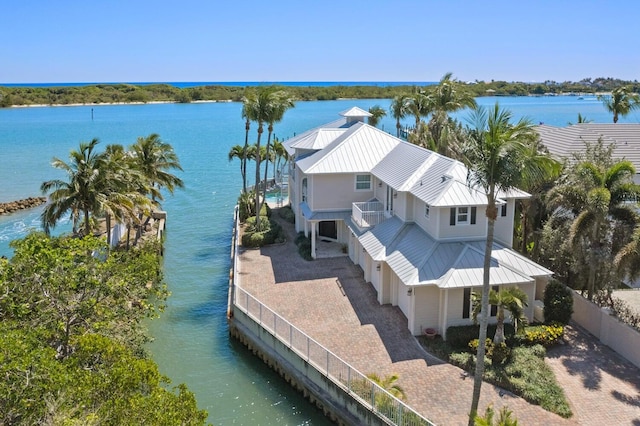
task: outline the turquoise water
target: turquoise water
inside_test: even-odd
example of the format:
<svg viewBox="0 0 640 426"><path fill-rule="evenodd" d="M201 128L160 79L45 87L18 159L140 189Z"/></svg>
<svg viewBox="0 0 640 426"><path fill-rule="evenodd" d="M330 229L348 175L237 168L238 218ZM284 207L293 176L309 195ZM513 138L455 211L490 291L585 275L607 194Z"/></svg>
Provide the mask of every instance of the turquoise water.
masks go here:
<svg viewBox="0 0 640 426"><path fill-rule="evenodd" d="M240 103L208 103L204 104L166 104L119 106L93 106L95 119L91 120L91 107L53 107L0 109L0 202L39 195L39 186L43 181L62 176L49 165L52 157L57 156L66 161L70 150L77 149L79 142L99 137L102 147L109 143L132 144L136 138L155 132L174 146L185 171L180 174L187 187L166 198L163 207L169 213L165 257L166 278L172 293L167 311L150 327L155 340L150 349L161 370L176 383L185 382L195 393L200 407L210 411L209 421L215 424L275 425L330 424L323 416L260 361L227 336L226 318L227 284L233 207L241 185L238 161L229 162L227 154L231 146L244 143L244 123L240 116ZM597 122L611 122L611 117L594 98L579 100L575 97L509 98L479 98L482 105L493 105L496 100L513 111L515 118L525 115L535 122L564 126L569 121L576 121L578 113ZM284 138L337 118L340 111L356 106L366 109L375 104L388 108L389 100L347 100L343 101L299 102L275 128L276 136ZM0 216L0 255L11 255L9 240L24 236L29 228L38 227L40 208L8 216ZM380 126L395 134L395 122L387 116ZM633 113L623 121L640 122L640 114Z"/></svg>

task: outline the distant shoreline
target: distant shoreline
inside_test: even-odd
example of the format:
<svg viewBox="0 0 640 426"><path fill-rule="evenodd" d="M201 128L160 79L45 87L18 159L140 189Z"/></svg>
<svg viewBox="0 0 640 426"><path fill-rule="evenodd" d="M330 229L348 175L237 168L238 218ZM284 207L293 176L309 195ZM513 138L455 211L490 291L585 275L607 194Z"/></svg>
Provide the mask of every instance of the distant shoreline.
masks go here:
<svg viewBox="0 0 640 426"><path fill-rule="evenodd" d="M151 101L147 102L117 102L85 103L56 104L39 104L17 105L12 105L7 108L29 108L52 107L69 107L92 106L128 105L141 105L164 104L175 104L181 102L173 101ZM191 104L208 103L226 103L235 102L232 100L200 100L188 102Z"/></svg>

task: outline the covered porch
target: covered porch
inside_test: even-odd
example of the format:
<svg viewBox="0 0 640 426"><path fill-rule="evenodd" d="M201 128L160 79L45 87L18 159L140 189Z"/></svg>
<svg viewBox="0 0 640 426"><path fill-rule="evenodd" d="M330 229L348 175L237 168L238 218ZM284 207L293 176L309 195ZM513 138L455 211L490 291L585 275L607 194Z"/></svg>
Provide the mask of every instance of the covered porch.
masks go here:
<svg viewBox="0 0 640 426"><path fill-rule="evenodd" d="M304 222L304 232L305 236L311 239L311 254L313 259L335 257L347 256L346 243L348 240L349 232L345 222L349 220L351 214L351 210L327 211L312 211L306 202L300 204Z"/></svg>

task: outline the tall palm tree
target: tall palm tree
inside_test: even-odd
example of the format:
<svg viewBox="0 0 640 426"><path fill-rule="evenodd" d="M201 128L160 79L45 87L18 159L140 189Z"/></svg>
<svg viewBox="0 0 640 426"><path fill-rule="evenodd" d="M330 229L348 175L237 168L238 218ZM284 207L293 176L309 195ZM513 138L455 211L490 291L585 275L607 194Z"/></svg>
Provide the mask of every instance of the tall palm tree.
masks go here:
<svg viewBox="0 0 640 426"><path fill-rule="evenodd" d="M535 140L537 134L529 120L522 119L515 124L511 123L512 115L510 111L501 109L498 103L489 111L481 107L475 108L470 120L474 126L470 131L468 140L463 149L464 158L469 169L468 178L470 186L483 189L487 198L487 205L485 213L487 218L487 235L485 249L478 352L474 380L474 387L469 420L469 424L473 426L473 420L476 416L484 371L484 361L486 349L486 339L489 309L490 271L491 256L497 212L496 202L500 192L507 192L521 182L523 176L540 174L545 165L531 164L525 168L524 148L528 142Z"/></svg>
<svg viewBox="0 0 640 426"><path fill-rule="evenodd" d="M613 122L617 123L620 116L624 117L632 111L640 108L640 95L633 93L629 93L629 89L625 86L613 89L610 96L599 95L597 99L602 101L606 109L613 114Z"/></svg>
<svg viewBox="0 0 640 426"><path fill-rule="evenodd" d="M246 192L246 160L247 160L246 156L248 147L244 147L240 145L234 145L230 150L228 154L228 160L231 161L236 158L240 160L240 169L243 181L243 192Z"/></svg>
<svg viewBox="0 0 640 426"><path fill-rule="evenodd" d="M432 100L426 92L422 91L416 90L412 95L408 97L407 102L407 113L415 117L415 130L418 130L421 120L421 118L426 116L432 112Z"/></svg>
<svg viewBox="0 0 640 426"><path fill-rule="evenodd" d="M293 99L286 91L280 90L276 90L269 95L271 107L265 110L265 120L268 125L268 135L266 151L266 158L264 176L264 195L266 198L266 191L268 176L268 168L269 162L273 161L275 164L275 158L272 159L271 149L271 138L273 134L274 124L280 122L288 109L295 107ZM256 211L260 211L262 205L258 205ZM259 225L257 217L256 222Z"/></svg>
<svg viewBox="0 0 640 426"><path fill-rule="evenodd" d="M428 126L430 137L430 148L435 151L446 155L450 155L449 148L449 136L455 135L455 121L450 119L449 114L465 108L476 108L476 103L475 98L469 92L465 90L461 83L452 78L452 73L447 73L441 79L439 83L431 88L429 95L431 102L432 115L429 121Z"/></svg>
<svg viewBox="0 0 640 426"><path fill-rule="evenodd" d="M409 99L408 95L401 95L395 96L392 100L390 107L390 112L392 116L396 121L397 137L400 137L401 124L401 120L405 118L408 113L408 105Z"/></svg>
<svg viewBox="0 0 640 426"><path fill-rule="evenodd" d="M503 343L505 339L504 331L505 311L509 312L512 319L513 325L516 332L523 330L526 323L526 318L524 314L524 309L527 305L528 297L524 291L517 287L509 287L496 291L491 289L489 293L489 304L497 307L497 313L496 317L497 321L496 330L493 340L495 344ZM479 296L475 295L474 300L473 319L476 320L481 305Z"/></svg>
<svg viewBox="0 0 640 426"><path fill-rule="evenodd" d="M255 110L252 106L255 102L255 92L251 91L248 91L243 98L242 117L245 121L245 140L243 148L243 155L241 158L242 166L240 167L244 170L243 179L243 192L247 191L246 173L247 167L247 151L249 148L249 134L251 121L254 121L256 117L254 115Z"/></svg>
<svg viewBox="0 0 640 426"><path fill-rule="evenodd" d="M281 120L284 113L287 109L293 106L292 100L286 93L274 86L260 87L254 98L246 98L244 102L246 109L246 115L258 124L257 131L258 135L256 143L256 151L261 154L261 138L264 131L264 124L269 123L269 140L273 130L273 124ZM260 229L260 221L261 195L260 186L261 178L260 163L262 155L255 156L256 163L255 184L255 211L258 212L256 218L256 229Z"/></svg>
<svg viewBox="0 0 640 426"><path fill-rule="evenodd" d="M288 153L285 148L283 143L277 139L274 139L273 144L273 148L275 155L276 163L274 169L279 174L287 163L289 158ZM274 180L277 178L276 173L274 173Z"/></svg>
<svg viewBox="0 0 640 426"><path fill-rule="evenodd" d="M100 208L97 187L100 181L101 167L105 158L105 154L95 152L95 148L99 141L95 137L90 143L81 142L78 150L71 150L70 155L70 162L66 163L58 158L53 158L52 167L63 170L67 175L67 181L57 179L44 182L41 186L41 191L46 194L52 191L48 196L49 200L41 215L42 223L45 232L49 233L51 228L55 227L61 217L70 211L74 234L78 232L80 213L82 213L85 235L89 235L91 231L91 215L98 212Z"/></svg>
<svg viewBox="0 0 640 426"><path fill-rule="evenodd" d="M615 272L611 269L615 256L629 238L615 238L616 233L630 234L639 221L633 204L628 201L636 201L640 195L640 186L632 182L632 178L635 174L635 167L627 160L612 161L601 154L611 151L603 149L601 140L594 146L587 145L586 156L576 163L563 183L555 187L548 195L548 203L553 208L560 208L559 213L570 212L572 216L569 238L574 253L584 253L583 264L586 270L587 296L590 301L597 290L596 286L597 276L603 285L612 284L618 278L610 275Z"/></svg>
<svg viewBox="0 0 640 426"><path fill-rule="evenodd" d="M368 124L374 127L378 125L380 120L385 116L386 116L386 111L379 105L375 105L371 107L370 107L368 111L371 115L368 119Z"/></svg>
<svg viewBox="0 0 640 426"><path fill-rule="evenodd" d="M100 198L101 210L105 214L107 238L107 244L111 247L111 218L115 219L116 222L130 224L138 222L136 211L148 212L151 208L151 200L144 195L149 191L145 184L146 180L134 166L131 153L124 150L122 145L107 145L105 152L106 157L103 167L104 171L101 185Z"/></svg>
<svg viewBox="0 0 640 426"><path fill-rule="evenodd" d="M168 171L173 170L183 170L181 166L177 155L170 144L162 141L159 135L154 133L146 137L139 137L134 145L130 146L133 154L133 163L147 180L151 191L151 198L154 205L157 200L163 200L161 189L166 188L172 195L175 188L183 188L184 184L182 180Z"/></svg>

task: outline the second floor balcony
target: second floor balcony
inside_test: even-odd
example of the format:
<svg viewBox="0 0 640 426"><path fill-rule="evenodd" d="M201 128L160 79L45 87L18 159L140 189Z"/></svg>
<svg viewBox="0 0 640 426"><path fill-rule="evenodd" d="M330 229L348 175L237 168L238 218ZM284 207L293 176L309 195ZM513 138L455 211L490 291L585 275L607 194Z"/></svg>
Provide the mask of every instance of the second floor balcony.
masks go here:
<svg viewBox="0 0 640 426"><path fill-rule="evenodd" d="M371 201L367 202L358 202L352 203L352 218L355 224L361 228L366 228L374 226L384 221L386 217L383 203L376 201Z"/></svg>

